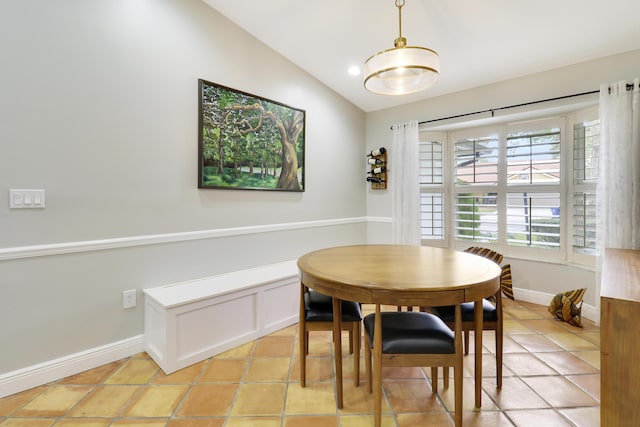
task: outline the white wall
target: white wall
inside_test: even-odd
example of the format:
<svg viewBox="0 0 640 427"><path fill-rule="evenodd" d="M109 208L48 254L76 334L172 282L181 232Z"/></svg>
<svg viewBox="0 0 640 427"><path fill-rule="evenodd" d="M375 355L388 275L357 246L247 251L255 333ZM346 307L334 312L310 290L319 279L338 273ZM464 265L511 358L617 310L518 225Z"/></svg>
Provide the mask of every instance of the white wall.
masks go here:
<svg viewBox="0 0 640 427"><path fill-rule="evenodd" d="M0 71L0 343L0 375L82 351L137 336L143 333L143 310L141 289L296 258L305 252L321 247L366 241L366 209L363 173L365 114L198 0L107 0L81 1L13 0L0 2L0 49L3 67ZM306 192L203 190L197 188L198 99L197 80L201 78L306 110ZM46 189L46 210L9 210L8 193L11 188ZM121 309L121 290L138 289L138 307L126 310Z"/></svg>
<svg viewBox="0 0 640 427"><path fill-rule="evenodd" d="M640 50L630 52L502 82L385 110L368 113L366 119L367 151L382 146L391 147L391 125L412 120L424 121L545 99L597 90L601 84L622 80L630 80L638 76L640 68ZM588 287L585 304L596 305L595 272L574 266L532 262L511 259L505 254L512 263L514 287L524 290L519 294L525 298L534 299L531 295L542 292L546 296L577 287ZM390 238L391 197L388 191L367 189L367 214L376 220L368 224L368 241L377 241ZM394 179L393 172L396 165L389 165L388 180ZM575 102L581 102L584 98L576 98ZM534 108L545 108L554 103ZM544 299L535 302L546 303Z"/></svg>

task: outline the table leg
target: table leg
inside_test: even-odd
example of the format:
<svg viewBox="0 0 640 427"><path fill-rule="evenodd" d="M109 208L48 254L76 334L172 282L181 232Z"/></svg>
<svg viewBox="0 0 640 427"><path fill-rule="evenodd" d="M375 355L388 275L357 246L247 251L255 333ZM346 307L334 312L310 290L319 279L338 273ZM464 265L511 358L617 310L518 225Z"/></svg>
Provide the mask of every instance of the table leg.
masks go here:
<svg viewBox="0 0 640 427"><path fill-rule="evenodd" d="M382 336L381 313L380 304L376 304L376 308L374 322L373 366L374 417L374 427L381 427L382 394L382 377L381 373L382 357Z"/></svg>
<svg viewBox="0 0 640 427"><path fill-rule="evenodd" d="M306 387L306 367L307 345L307 334L305 324L305 303L304 299L306 288L301 282L300 292L299 325L299 340L300 362L300 371L301 387Z"/></svg>
<svg viewBox="0 0 640 427"><path fill-rule="evenodd" d="M335 363L336 379L337 401L337 405L339 409L343 409L343 386L342 363L342 357L341 334L342 327L341 322L341 301L337 298L333 297L333 329L334 351Z"/></svg>
<svg viewBox="0 0 640 427"><path fill-rule="evenodd" d="M475 349L475 408L481 408L482 378L482 346L483 324L483 307L482 300L474 302L474 317L475 331L474 333Z"/></svg>

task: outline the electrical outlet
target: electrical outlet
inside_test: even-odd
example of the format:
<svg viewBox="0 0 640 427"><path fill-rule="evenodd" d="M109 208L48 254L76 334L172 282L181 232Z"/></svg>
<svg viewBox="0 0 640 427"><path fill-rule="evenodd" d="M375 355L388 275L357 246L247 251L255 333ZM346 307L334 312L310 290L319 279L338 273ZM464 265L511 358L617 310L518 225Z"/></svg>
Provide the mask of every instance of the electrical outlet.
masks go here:
<svg viewBox="0 0 640 427"><path fill-rule="evenodd" d="M129 289L131 290L126 290L122 292L122 301L123 309L131 308L136 307L136 299L137 293L136 289Z"/></svg>

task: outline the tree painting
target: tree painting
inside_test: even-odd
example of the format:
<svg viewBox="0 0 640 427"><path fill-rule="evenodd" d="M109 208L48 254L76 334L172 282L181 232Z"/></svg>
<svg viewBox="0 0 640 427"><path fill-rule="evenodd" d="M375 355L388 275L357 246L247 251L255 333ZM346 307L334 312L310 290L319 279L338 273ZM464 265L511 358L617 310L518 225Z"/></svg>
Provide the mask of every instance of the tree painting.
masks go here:
<svg viewBox="0 0 640 427"><path fill-rule="evenodd" d="M304 158L305 112L273 101L232 89L199 79L200 112L199 117L199 188L241 189L295 191L304 191Z"/></svg>

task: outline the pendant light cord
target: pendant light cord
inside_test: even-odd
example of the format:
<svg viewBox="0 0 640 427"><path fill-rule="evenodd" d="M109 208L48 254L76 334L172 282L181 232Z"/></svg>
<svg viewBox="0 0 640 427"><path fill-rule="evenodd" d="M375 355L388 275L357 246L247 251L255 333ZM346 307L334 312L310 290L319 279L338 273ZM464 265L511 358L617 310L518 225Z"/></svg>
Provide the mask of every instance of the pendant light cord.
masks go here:
<svg viewBox="0 0 640 427"><path fill-rule="evenodd" d="M405 4L405 0L396 0L395 4L398 9L399 23L399 38L402 38L402 8Z"/></svg>

